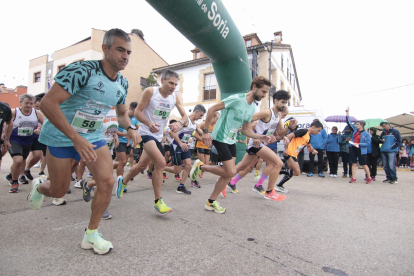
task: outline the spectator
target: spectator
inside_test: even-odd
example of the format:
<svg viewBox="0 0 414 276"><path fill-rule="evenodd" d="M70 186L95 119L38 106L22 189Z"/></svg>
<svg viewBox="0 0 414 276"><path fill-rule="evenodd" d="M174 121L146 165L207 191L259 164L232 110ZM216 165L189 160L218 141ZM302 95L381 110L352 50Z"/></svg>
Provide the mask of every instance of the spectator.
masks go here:
<svg viewBox="0 0 414 276"><path fill-rule="evenodd" d="M396 155L399 149L401 142L401 137L399 131L391 127L388 122L382 122L381 126L383 130L380 137L380 142L383 143L381 147L381 153L382 161L386 175L386 179L383 181L384 183L388 182L391 184L396 184L398 179L396 173L396 167L395 165Z"/></svg>
<svg viewBox="0 0 414 276"><path fill-rule="evenodd" d="M319 134L315 135L311 134L311 145L318 153L317 152L318 160L318 176L324 178L323 171L323 161L324 151L326 150L326 146L327 140L328 139L326 131L322 129ZM309 162L310 173L306 176L310 177L312 177L315 175L313 174L314 168L314 161L315 155L310 152L309 154L310 164ZM317 119L313 120L316 121Z"/></svg>
<svg viewBox="0 0 414 276"><path fill-rule="evenodd" d="M342 140L340 133L338 135L338 129L335 125L333 128L332 126L332 133L328 135L327 142L327 148L326 148L328 160L329 161L330 177L337 177L338 163L339 156L340 150L340 144Z"/></svg>
<svg viewBox="0 0 414 276"><path fill-rule="evenodd" d="M349 155L350 163L352 163L352 177L349 183L355 183L356 181L357 160L364 170L366 174L366 184L371 184L372 180L370 176L370 172L367 165L367 149L371 142L371 138L369 134L364 130L365 122L361 120L356 122L355 125L350 123L349 114L349 108L346 112L347 118L347 123L353 132L352 140L350 141L349 150Z"/></svg>
<svg viewBox="0 0 414 276"><path fill-rule="evenodd" d="M411 138L410 143L407 148L407 153L409 157L409 164L407 164L411 167L414 167L414 139L412 139Z"/></svg>
<svg viewBox="0 0 414 276"><path fill-rule="evenodd" d="M406 147L405 146L401 146L400 149L399 153L400 155L400 167L407 168L407 161L408 155L406 149Z"/></svg>
<svg viewBox="0 0 414 276"><path fill-rule="evenodd" d="M408 140L406 139L402 139L401 146L405 146L404 147L406 151L407 152L408 152L408 148L406 147L410 146L408 144ZM399 160L398 167L402 167L402 161L403 163L401 153L399 153ZM407 156L408 158L408 155Z"/></svg>
<svg viewBox="0 0 414 276"><path fill-rule="evenodd" d="M376 129L371 127L370 131L371 141L371 145L368 147L367 164L370 170L371 177L373 181L377 180L375 179L377 172L377 165L378 159L381 155L380 151L379 142L380 144L379 137L376 133Z"/></svg>
<svg viewBox="0 0 414 276"><path fill-rule="evenodd" d="M349 143L352 139L352 134L351 130L347 125L344 130L344 132L341 136L341 151L343 166L343 178L347 178L348 170L348 164L349 166L349 177L352 178L352 166L349 162Z"/></svg>

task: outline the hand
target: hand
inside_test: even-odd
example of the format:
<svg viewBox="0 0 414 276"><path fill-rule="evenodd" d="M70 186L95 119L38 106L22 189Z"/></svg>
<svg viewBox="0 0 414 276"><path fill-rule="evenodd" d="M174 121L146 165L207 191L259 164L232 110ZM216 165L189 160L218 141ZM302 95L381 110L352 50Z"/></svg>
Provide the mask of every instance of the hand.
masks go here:
<svg viewBox="0 0 414 276"><path fill-rule="evenodd" d="M312 152L313 156L314 155L318 154L318 151L314 149Z"/></svg>
<svg viewBox="0 0 414 276"><path fill-rule="evenodd" d="M271 138L269 136L265 135L261 135L260 141L264 143L265 144L269 144L271 140Z"/></svg>
<svg viewBox="0 0 414 276"><path fill-rule="evenodd" d="M295 119L291 120L290 119L289 126L290 129L295 129L297 127L298 121Z"/></svg>
<svg viewBox="0 0 414 276"><path fill-rule="evenodd" d="M253 139L253 145L255 148L259 148L261 145L261 141L258 139Z"/></svg>
<svg viewBox="0 0 414 276"><path fill-rule="evenodd" d="M175 132L179 131L182 127L181 123L177 122L170 124L169 127L171 130L171 131Z"/></svg>
<svg viewBox="0 0 414 276"><path fill-rule="evenodd" d="M160 126L161 125L154 123L149 123L148 127L149 129L152 133L156 133L159 132L158 126L159 128Z"/></svg>
<svg viewBox="0 0 414 276"><path fill-rule="evenodd" d="M351 138L346 138L346 141L351 141Z"/></svg>
<svg viewBox="0 0 414 276"><path fill-rule="evenodd" d="M81 158L84 162L92 162L96 161L97 156L94 150L96 146L87 141L86 139L79 135L73 140L72 141L74 146L76 150L79 154Z"/></svg>
<svg viewBox="0 0 414 276"><path fill-rule="evenodd" d="M353 143L353 146L357 148L359 147L359 143Z"/></svg>
<svg viewBox="0 0 414 276"><path fill-rule="evenodd" d="M133 147L136 147L142 140L141 136L138 134L136 130L129 128L127 134L127 140L132 140L132 143Z"/></svg>
<svg viewBox="0 0 414 276"><path fill-rule="evenodd" d="M184 152L187 152L188 150L188 145L185 143L180 143L180 146Z"/></svg>
<svg viewBox="0 0 414 276"><path fill-rule="evenodd" d="M4 144L2 145L4 150L4 151L8 151L11 147L10 141L8 140L4 140Z"/></svg>
<svg viewBox="0 0 414 276"><path fill-rule="evenodd" d="M114 148L117 148L119 145L119 140L118 135L115 134L113 137L114 141Z"/></svg>
<svg viewBox="0 0 414 276"><path fill-rule="evenodd" d="M276 137L274 135L270 135L271 140L270 144L276 142Z"/></svg>
<svg viewBox="0 0 414 276"><path fill-rule="evenodd" d="M213 147L212 146L212 138L210 134L208 133L203 133L202 138L202 140L205 146L209 148Z"/></svg>
<svg viewBox="0 0 414 276"><path fill-rule="evenodd" d="M40 133L40 129L38 128L34 130L33 133L37 135L41 134Z"/></svg>
<svg viewBox="0 0 414 276"><path fill-rule="evenodd" d="M286 158L288 155L288 149L285 148L283 152L283 154Z"/></svg>
<svg viewBox="0 0 414 276"><path fill-rule="evenodd" d="M288 139L285 135L283 138L283 141L286 146L290 144L291 141L289 139L289 137Z"/></svg>

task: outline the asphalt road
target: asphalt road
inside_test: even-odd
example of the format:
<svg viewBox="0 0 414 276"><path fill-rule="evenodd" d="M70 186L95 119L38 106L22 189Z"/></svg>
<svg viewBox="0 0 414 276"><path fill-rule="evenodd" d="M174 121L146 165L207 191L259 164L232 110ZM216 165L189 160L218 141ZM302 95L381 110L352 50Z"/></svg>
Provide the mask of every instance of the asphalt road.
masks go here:
<svg viewBox="0 0 414 276"><path fill-rule="evenodd" d="M90 216L90 203L83 202L80 190L72 187L72 194L64 196L68 203L64 206L53 206L51 198L46 198L41 209L37 211L31 210L26 200L32 185L21 185L19 194L8 194L9 184L2 178L8 173L11 160L6 154L0 174L0 275L271 275L414 275L414 180L414 172L398 172L399 183L394 185L382 183L384 172L380 171L376 183L364 185L362 169L358 171L358 184L348 184L349 179L309 177L302 175L295 177L284 186L290 190L285 201L275 202L267 200L252 191L254 183L253 174L249 174L237 184L240 194L227 193L227 198L219 198L220 204L228 209L224 215L203 210L217 177L206 173L201 181L201 189L189 188L193 192L190 196L175 193L178 182L170 175L163 188L163 200L175 210L167 216L159 216L153 210L153 193L151 183L144 175L138 176L128 187L128 192L121 200L113 196L109 209L113 216L112 220L102 221L99 229L105 239L110 240L115 249L106 255L95 255L89 250L80 249L80 244ZM33 175L37 175L39 169L32 169Z"/></svg>

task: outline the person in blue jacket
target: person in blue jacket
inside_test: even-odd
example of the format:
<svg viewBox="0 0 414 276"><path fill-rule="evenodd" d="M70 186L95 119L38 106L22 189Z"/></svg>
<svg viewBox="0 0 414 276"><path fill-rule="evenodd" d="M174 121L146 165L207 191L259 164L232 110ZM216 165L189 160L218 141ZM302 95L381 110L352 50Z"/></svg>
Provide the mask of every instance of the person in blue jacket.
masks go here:
<svg viewBox="0 0 414 276"><path fill-rule="evenodd" d="M353 133L352 138L349 144L349 155L350 163L352 163L352 177L349 183L356 183L357 159L360 165L362 166L366 174L366 184L369 184L373 181L370 175L370 171L367 165L367 150L371 143L371 139L370 134L365 131L364 128L366 123L362 120L358 121L354 124L352 124L349 118L349 107L346 111L347 123Z"/></svg>
<svg viewBox="0 0 414 276"><path fill-rule="evenodd" d="M382 142L381 151L381 155L385 173L386 173L386 179L382 182L388 182L391 184L396 184L397 182L396 168L395 165L396 155L399 150L401 142L401 136L398 130L392 128L388 122L383 122L380 124L383 129L383 131L380 137L380 142Z"/></svg>
<svg viewBox="0 0 414 276"><path fill-rule="evenodd" d="M319 134L313 135L311 133L311 144L314 149L317 150L318 160L318 176L324 178L323 171L323 159L324 153L326 149L326 145L328 138L327 134L325 130L326 129L322 129ZM314 168L314 162L315 154L309 153L310 164L309 162L310 173L306 176L310 177L312 177L315 175L313 174ZM318 120L317 118L313 121Z"/></svg>
<svg viewBox="0 0 414 276"><path fill-rule="evenodd" d="M326 149L329 165L330 173L330 177L337 177L338 163L340 150L341 148L340 144L342 140L340 133L338 135L338 129L335 125L333 128L332 126L332 132L328 136L327 141L327 145Z"/></svg>

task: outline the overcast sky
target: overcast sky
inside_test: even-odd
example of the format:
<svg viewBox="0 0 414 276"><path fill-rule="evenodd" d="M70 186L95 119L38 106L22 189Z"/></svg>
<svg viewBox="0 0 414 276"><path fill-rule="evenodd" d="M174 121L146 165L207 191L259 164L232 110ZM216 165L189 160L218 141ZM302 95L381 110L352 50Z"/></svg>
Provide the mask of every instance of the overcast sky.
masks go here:
<svg viewBox="0 0 414 276"><path fill-rule="evenodd" d="M411 32L414 21L412 14L412 1L323 1L223 0L224 4L238 27L242 35L256 32L263 42L270 41L275 31L283 31L283 42L292 46L303 99L302 104L306 106L317 105L321 107L325 116L345 114L344 109L349 105L351 109L350 113L360 119L380 117L385 118L405 112L414 111L414 77L412 68L414 63L414 40ZM29 60L55 51L73 44L89 36L92 28L107 30L117 27L129 32L134 28L141 29L148 44L170 64L193 59L190 50L195 47L176 30L148 4L142 0L116 2L104 0L98 1L84 1L74 0L65 4L58 1L8 1L2 4L0 67L0 81L10 88L20 84L27 85Z"/></svg>

